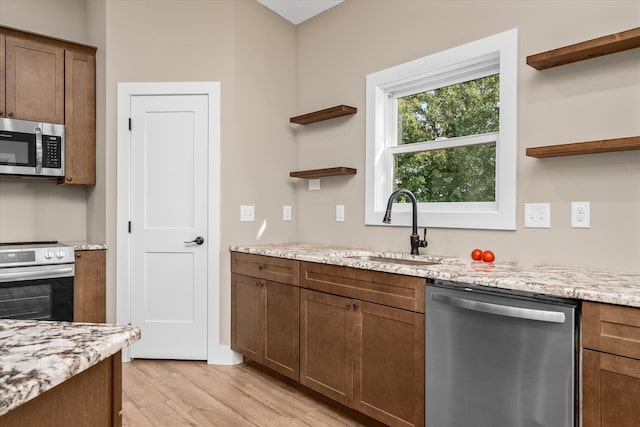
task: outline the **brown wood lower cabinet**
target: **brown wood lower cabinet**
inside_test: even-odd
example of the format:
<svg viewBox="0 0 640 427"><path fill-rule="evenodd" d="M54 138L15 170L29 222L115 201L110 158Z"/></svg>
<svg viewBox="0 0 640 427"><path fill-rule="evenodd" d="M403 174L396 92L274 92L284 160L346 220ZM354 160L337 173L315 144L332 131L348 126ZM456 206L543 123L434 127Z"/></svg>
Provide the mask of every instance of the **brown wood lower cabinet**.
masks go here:
<svg viewBox="0 0 640 427"><path fill-rule="evenodd" d="M635 427L640 426L640 360L589 350L583 350L583 427Z"/></svg>
<svg viewBox="0 0 640 427"><path fill-rule="evenodd" d="M381 305L304 289L300 293L301 306L300 349L300 383L362 413L392 426L424 425L424 315Z"/></svg>
<svg viewBox="0 0 640 427"><path fill-rule="evenodd" d="M232 327L231 348L249 358L285 376L298 380L299 376L299 287L275 282L263 279L236 274L232 274L231 298L232 302Z"/></svg>
<svg viewBox="0 0 640 427"><path fill-rule="evenodd" d="M354 317L353 300L337 296L303 289L300 294L300 383L347 406L353 407L353 365L354 343Z"/></svg>
<svg viewBox="0 0 640 427"><path fill-rule="evenodd" d="M85 251L75 251L75 258L74 297L74 321L79 322L83 322L102 323L106 322L106 281L105 274L106 250L87 250Z"/></svg>
<svg viewBox="0 0 640 427"><path fill-rule="evenodd" d="M424 344L424 293L425 279L373 271L240 253L231 253L231 296L232 318L231 349L273 370L296 380L302 385L366 416L367 422L379 421L390 426L424 426Z"/></svg>
<svg viewBox="0 0 640 427"><path fill-rule="evenodd" d="M0 417L0 427L32 426L45 427L74 426L122 426L122 358L119 352L78 374Z"/></svg>
<svg viewBox="0 0 640 427"><path fill-rule="evenodd" d="M636 308L590 302L584 302L582 308L582 333L583 351L582 388L583 394L582 417L583 427L640 427L640 309Z"/></svg>

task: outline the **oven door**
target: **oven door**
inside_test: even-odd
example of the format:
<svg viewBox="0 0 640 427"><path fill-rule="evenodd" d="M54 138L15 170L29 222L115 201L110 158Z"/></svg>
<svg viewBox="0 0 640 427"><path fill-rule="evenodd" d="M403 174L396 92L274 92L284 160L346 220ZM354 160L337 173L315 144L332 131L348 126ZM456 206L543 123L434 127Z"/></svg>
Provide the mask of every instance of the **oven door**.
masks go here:
<svg viewBox="0 0 640 427"><path fill-rule="evenodd" d="M42 320L73 321L73 285L75 269L73 264L62 265L10 268L0 269L0 318L9 319L25 319Z"/></svg>

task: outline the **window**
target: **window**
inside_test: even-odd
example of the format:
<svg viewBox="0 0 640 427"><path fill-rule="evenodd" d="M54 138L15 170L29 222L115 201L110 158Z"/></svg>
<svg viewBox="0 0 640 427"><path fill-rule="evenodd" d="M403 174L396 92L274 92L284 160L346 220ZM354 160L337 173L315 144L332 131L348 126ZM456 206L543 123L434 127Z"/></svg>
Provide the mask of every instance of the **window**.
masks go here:
<svg viewBox="0 0 640 427"><path fill-rule="evenodd" d="M516 95L517 45L517 29L503 33L368 75L367 86L366 225L381 225L389 195L396 189L405 188L413 191L418 202L420 226L491 229L515 229ZM410 225L411 205L401 195L394 204L393 225Z"/></svg>

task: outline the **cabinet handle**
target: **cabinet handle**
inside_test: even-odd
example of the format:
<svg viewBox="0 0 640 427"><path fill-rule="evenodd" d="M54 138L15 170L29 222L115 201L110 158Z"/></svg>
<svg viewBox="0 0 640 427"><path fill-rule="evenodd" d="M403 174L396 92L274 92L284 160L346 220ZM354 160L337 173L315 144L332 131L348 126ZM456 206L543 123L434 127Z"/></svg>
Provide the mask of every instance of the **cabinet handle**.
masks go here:
<svg viewBox="0 0 640 427"><path fill-rule="evenodd" d="M351 304L349 303L345 303L345 306L348 310L350 308Z"/></svg>
<svg viewBox="0 0 640 427"><path fill-rule="evenodd" d="M69 183L70 182L72 181L72 177L66 177L66 179Z"/></svg>
<svg viewBox="0 0 640 427"><path fill-rule="evenodd" d="M11 112L9 112L8 115L8 117L13 117L13 113Z"/></svg>
<svg viewBox="0 0 640 427"><path fill-rule="evenodd" d="M354 310L358 308L358 304L357 303L353 303L353 306Z"/></svg>
<svg viewBox="0 0 640 427"><path fill-rule="evenodd" d="M258 265L258 268L260 271L263 270L264 266L262 265Z"/></svg>
<svg viewBox="0 0 640 427"><path fill-rule="evenodd" d="M4 112L2 111L0 111L0 116L3 116Z"/></svg>
<svg viewBox="0 0 640 427"><path fill-rule="evenodd" d="M261 284L260 280L256 281L256 286L260 286Z"/></svg>

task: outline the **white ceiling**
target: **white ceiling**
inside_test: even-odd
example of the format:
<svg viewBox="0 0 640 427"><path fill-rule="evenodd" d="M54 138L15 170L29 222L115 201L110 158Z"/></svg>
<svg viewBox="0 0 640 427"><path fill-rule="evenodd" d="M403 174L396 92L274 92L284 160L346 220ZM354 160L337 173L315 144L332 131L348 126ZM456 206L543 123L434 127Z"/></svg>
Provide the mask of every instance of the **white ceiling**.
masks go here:
<svg viewBox="0 0 640 427"><path fill-rule="evenodd" d="M256 0L260 3L269 8L295 25L296 25L321 13L343 2L345 0Z"/></svg>

